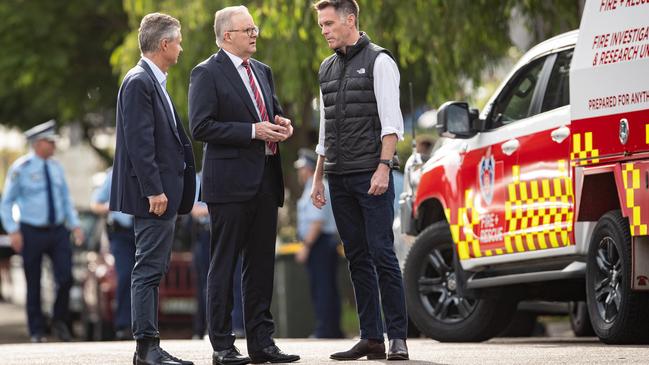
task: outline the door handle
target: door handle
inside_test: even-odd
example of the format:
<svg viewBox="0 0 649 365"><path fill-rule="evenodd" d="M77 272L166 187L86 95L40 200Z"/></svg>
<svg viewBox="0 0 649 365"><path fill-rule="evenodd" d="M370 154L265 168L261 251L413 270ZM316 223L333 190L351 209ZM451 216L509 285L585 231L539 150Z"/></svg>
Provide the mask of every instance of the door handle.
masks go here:
<svg viewBox="0 0 649 365"><path fill-rule="evenodd" d="M557 129L556 129L551 132L551 137L554 142L561 143L570 135L570 130L567 126L563 126Z"/></svg>
<svg viewBox="0 0 649 365"><path fill-rule="evenodd" d="M511 139L501 145L501 148L504 154L508 156L512 155L520 146L520 142L516 139Z"/></svg>

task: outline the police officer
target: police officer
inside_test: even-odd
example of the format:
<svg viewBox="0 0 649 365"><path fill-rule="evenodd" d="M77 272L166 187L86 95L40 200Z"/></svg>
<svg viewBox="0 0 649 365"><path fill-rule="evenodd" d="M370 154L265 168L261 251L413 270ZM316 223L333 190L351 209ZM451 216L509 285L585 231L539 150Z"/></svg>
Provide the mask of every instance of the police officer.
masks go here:
<svg viewBox="0 0 649 365"><path fill-rule="evenodd" d="M94 213L101 215L107 215L107 230L110 243L110 249L115 261L115 268L117 275L117 285L116 300L117 304L114 317L115 339L120 340L132 340L131 327L131 274L135 261L135 239L132 216L121 212L109 212L109 202L112 179L112 167L106 171L106 178L101 187L95 191L92 198L91 209Z"/></svg>
<svg viewBox="0 0 649 365"><path fill-rule="evenodd" d="M332 211L331 205L326 205L321 210L312 205L310 195L317 158L314 152L304 148L299 150L299 158L293 165L298 171L299 183L305 187L297 205L297 229L298 237L303 243L302 249L296 254L296 262L306 264L309 276L311 294L316 320L316 328L311 337L320 338L343 338L344 336L340 328L341 305L337 284L337 269L338 255L337 246L339 241Z"/></svg>
<svg viewBox="0 0 649 365"><path fill-rule="evenodd" d="M45 322L41 309L41 268L43 255L47 254L52 262L57 294L53 310L52 333L63 341L69 341L71 337L67 324L69 316L69 292L73 282L72 275L72 253L68 228L72 229L76 244L82 244L83 236L64 176L64 171L59 163L51 159L55 151L55 120L50 120L25 132L26 139L31 143L32 151L16 160L9 169L0 206L0 214L4 227L9 234L12 247L22 255L27 287L27 311L29 331L32 342L43 342L45 332ZM20 213L20 221L16 222L11 211L16 204Z"/></svg>

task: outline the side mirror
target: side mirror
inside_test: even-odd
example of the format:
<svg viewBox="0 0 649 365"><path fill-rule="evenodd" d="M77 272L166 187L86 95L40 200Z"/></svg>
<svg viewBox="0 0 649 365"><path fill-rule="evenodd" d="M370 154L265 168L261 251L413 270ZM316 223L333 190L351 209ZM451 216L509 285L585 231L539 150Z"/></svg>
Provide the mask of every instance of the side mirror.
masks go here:
<svg viewBox="0 0 649 365"><path fill-rule="evenodd" d="M473 136L476 131L477 110L473 109L469 109L468 103L452 101L444 103L439 109L437 115L437 123L436 128L439 134L449 133L458 138L467 138Z"/></svg>

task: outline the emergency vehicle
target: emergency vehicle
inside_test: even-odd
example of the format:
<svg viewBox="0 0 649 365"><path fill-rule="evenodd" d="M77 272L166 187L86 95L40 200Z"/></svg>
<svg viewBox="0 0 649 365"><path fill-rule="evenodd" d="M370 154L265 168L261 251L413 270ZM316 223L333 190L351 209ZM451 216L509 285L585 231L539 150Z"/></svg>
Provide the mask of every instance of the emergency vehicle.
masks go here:
<svg viewBox="0 0 649 365"><path fill-rule="evenodd" d="M438 111L437 129L441 136L430 159L423 164L415 153L406 164L405 189L401 196L401 224L404 234L416 236L403 268L409 316L423 333L439 341L483 341L497 335L510 321L520 300L586 301L594 333L605 343L648 343L649 335L649 131L649 1L629 0L591 0L586 3L579 30L559 35L534 47L523 56L480 113L462 102L446 102Z"/></svg>

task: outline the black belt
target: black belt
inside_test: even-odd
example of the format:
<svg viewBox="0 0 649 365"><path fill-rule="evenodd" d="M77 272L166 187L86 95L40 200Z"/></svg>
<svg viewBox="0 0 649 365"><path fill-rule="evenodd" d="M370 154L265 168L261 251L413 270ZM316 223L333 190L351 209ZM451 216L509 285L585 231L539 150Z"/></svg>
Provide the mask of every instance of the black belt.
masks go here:
<svg viewBox="0 0 649 365"><path fill-rule="evenodd" d="M53 230L61 228L63 225L64 224L48 225L40 226L36 226L29 224L20 222L22 223L19 223L26 226L29 228L42 231Z"/></svg>

